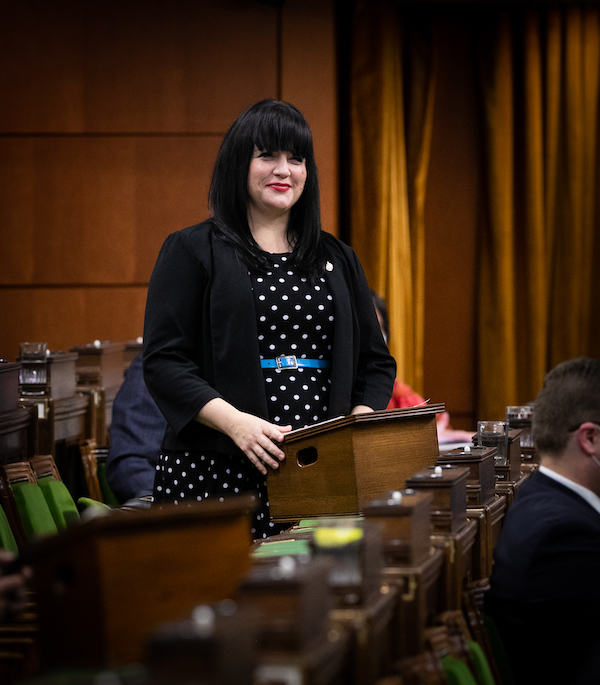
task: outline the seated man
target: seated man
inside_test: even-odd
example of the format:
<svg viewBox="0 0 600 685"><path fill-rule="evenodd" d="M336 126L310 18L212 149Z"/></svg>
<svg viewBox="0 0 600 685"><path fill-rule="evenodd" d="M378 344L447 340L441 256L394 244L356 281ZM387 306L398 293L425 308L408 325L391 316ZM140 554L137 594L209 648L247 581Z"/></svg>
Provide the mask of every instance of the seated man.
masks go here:
<svg viewBox="0 0 600 685"><path fill-rule="evenodd" d="M600 638L600 359L580 358L561 363L545 376L544 385L534 404L532 430L542 466L522 486L508 513L495 553L495 564L491 579L491 588L486 599L486 611L495 621L505 645L516 683L576 683L580 672Z"/></svg>
<svg viewBox="0 0 600 685"><path fill-rule="evenodd" d="M160 447L166 426L166 421L149 393L143 380L142 357L139 353L132 361L126 373L124 381L114 400L110 433L110 445L106 465L107 480L111 488L121 503L133 498L151 495L153 491L155 468L158 461Z"/></svg>

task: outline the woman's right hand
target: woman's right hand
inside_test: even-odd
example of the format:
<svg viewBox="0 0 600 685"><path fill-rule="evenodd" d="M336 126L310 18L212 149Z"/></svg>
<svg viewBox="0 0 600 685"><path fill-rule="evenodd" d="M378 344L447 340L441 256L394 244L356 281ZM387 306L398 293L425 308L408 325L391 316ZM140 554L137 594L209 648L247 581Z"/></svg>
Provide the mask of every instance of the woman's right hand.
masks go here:
<svg viewBox="0 0 600 685"><path fill-rule="evenodd" d="M285 457L285 453L275 444L282 441L285 434L291 430L292 426L278 426L251 414L240 411L221 398L215 398L207 403L199 412L197 419L202 424L220 431L228 435L252 463L263 475L267 475L267 466L276 469Z"/></svg>

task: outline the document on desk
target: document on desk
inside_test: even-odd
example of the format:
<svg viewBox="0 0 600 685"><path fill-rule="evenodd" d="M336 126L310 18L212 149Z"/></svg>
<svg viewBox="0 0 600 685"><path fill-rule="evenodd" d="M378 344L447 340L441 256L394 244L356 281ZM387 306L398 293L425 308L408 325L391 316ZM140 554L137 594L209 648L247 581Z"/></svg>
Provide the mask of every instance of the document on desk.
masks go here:
<svg viewBox="0 0 600 685"><path fill-rule="evenodd" d="M346 418L344 415L340 415L340 416L329 419L302 427L303 428L294 429L285 434L287 438L287 436L291 436L296 435L301 432L309 429L320 428L320 427L340 420Z"/></svg>

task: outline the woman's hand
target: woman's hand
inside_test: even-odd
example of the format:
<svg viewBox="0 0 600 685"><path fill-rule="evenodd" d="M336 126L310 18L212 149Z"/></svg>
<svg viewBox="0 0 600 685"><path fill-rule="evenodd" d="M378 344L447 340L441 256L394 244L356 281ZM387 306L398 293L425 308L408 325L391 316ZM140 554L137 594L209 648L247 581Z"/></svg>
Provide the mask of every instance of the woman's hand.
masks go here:
<svg viewBox="0 0 600 685"><path fill-rule="evenodd" d="M352 408L352 409L350 413L353 415L359 414L370 413L374 411L374 409L366 405L357 405Z"/></svg>
<svg viewBox="0 0 600 685"><path fill-rule="evenodd" d="M285 433L291 430L292 426L279 427L251 414L238 412L239 416L235 420L228 434L258 470L266 475L267 471L265 464L274 469L278 468L279 462L285 459L285 454L273 441L282 442Z"/></svg>
<svg viewBox="0 0 600 685"><path fill-rule="evenodd" d="M284 452L275 444L282 441L285 434L291 430L292 426L278 426L253 415L240 411L221 398L215 398L207 403L199 412L197 419L202 424L220 431L229 436L252 463L263 475L267 474L267 466L276 469L285 457Z"/></svg>

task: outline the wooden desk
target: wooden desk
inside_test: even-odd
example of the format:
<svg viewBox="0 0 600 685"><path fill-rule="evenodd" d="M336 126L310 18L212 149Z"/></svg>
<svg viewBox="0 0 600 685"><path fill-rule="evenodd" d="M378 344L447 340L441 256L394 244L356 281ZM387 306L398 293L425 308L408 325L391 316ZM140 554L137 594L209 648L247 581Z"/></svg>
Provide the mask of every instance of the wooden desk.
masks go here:
<svg viewBox="0 0 600 685"><path fill-rule="evenodd" d="M494 503L478 507L467 507L467 517L478 522L478 530L474 546L473 562L473 580L487 578L491 575L493 564L493 552L500 534L507 506L507 497L503 495L495 495Z"/></svg>
<svg viewBox="0 0 600 685"><path fill-rule="evenodd" d="M16 461L23 461L34 454L35 425L35 416L32 409L21 407L19 403L19 380L20 364L0 360L0 464Z"/></svg>
<svg viewBox="0 0 600 685"><path fill-rule="evenodd" d="M478 521L470 519L466 521L462 528L454 533L433 533L430 539L433 545L443 550L444 556L443 580L442 585L444 593L443 603L447 609L458 609L462 607L464 589L471 579L473 571L473 554L478 531Z"/></svg>
<svg viewBox="0 0 600 685"><path fill-rule="evenodd" d="M270 470L267 479L271 516L277 521L295 521L316 516L360 513L365 505L391 490L403 490L406 479L417 471L436 461L439 453L436 428L436 414L444 410L444 404L417 408L383 411L343 417L295 431L285 436L282 447L287 457L277 470Z"/></svg>
<svg viewBox="0 0 600 685"><path fill-rule="evenodd" d="M88 411L89 399L87 395L77 393L69 397L57 399L50 397L22 397L20 401L23 407L32 407L37 417L34 453L39 454L51 454L56 457L56 444L62 441L67 445L76 444L86 436L86 416Z"/></svg>
<svg viewBox="0 0 600 685"><path fill-rule="evenodd" d="M35 453L36 420L34 409L30 407L18 407L12 410L0 413L0 464L24 460L30 457Z"/></svg>
<svg viewBox="0 0 600 685"><path fill-rule="evenodd" d="M440 581L444 560L444 550L432 547L428 558L421 564L413 566L389 566L384 568L382 574L383 580L400 591L395 634L397 638L394 644L394 659L398 660L419 654L424 648L424 631L443 607L441 603Z"/></svg>
<svg viewBox="0 0 600 685"><path fill-rule="evenodd" d="M116 394L123 382L124 376L124 343L99 342L74 347L70 350L78 355L76 369L78 391L90 395L90 414L88 418L88 427L87 438L95 439L98 446L105 446L109 444L109 430L112 420L112 408Z"/></svg>
<svg viewBox="0 0 600 685"><path fill-rule="evenodd" d="M397 610L399 592L396 586L383 582L378 593L372 596L363 604L358 606L334 609L330 614L332 622L349 630L351 635L350 664L350 680L356 685L376 685L379 679L388 674L392 667L394 642L398 638L395 634L395 617Z"/></svg>
<svg viewBox="0 0 600 685"><path fill-rule="evenodd" d="M39 603L42 663L44 668L117 666L141 662L144 642L160 623L186 617L197 604L214 602L232 597L239 581L250 568L250 511L256 505L254 496L229 498L223 502L209 500L189 506L173 506L133 512L120 512L87 521L53 537L38 541L29 551Z"/></svg>

